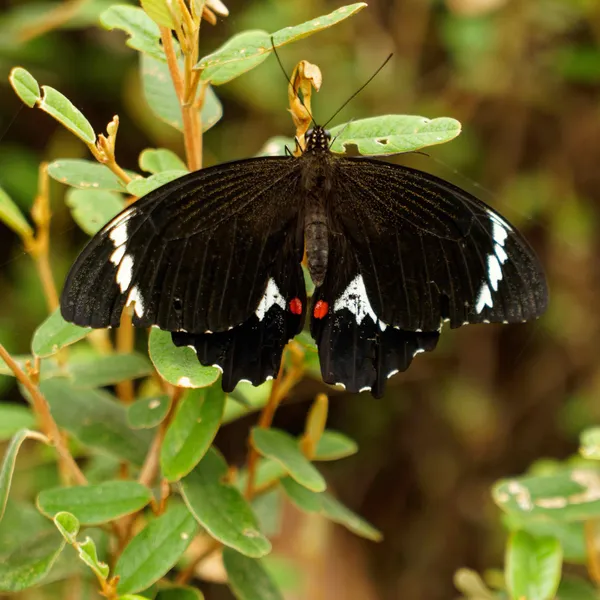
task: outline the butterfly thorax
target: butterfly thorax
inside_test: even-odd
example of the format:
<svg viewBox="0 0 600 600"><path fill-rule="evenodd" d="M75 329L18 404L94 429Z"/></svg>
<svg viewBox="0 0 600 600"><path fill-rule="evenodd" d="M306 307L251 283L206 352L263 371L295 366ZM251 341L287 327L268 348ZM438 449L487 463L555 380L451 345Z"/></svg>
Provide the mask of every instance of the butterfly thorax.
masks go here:
<svg viewBox="0 0 600 600"><path fill-rule="evenodd" d="M327 200L331 192L332 179L331 175L332 165L334 158L329 149L330 134L321 127L316 127L306 135L306 148L300 159L303 163L301 184L305 193L305 209L304 236L308 270L314 284L318 286L322 284L326 274L329 254L328 235Z"/></svg>

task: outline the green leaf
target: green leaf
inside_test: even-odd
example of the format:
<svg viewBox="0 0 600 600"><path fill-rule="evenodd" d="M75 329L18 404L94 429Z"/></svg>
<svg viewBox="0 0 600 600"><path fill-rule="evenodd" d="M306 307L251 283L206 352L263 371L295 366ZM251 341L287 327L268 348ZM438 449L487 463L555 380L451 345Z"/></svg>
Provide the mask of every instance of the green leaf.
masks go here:
<svg viewBox="0 0 600 600"><path fill-rule="evenodd" d="M152 366L147 357L137 353L123 354L97 355L96 353L72 358L68 366L70 374L74 381L75 386L88 388L108 386L123 381L136 379L150 375L153 371Z"/></svg>
<svg viewBox="0 0 600 600"><path fill-rule="evenodd" d="M56 309L35 331L32 340L32 350L35 355L40 358L44 358L53 355L62 348L82 339L91 332L92 328L83 328L67 322L62 317L60 313L60 309Z"/></svg>
<svg viewBox="0 0 600 600"><path fill-rule="evenodd" d="M575 521L597 519L600 515L600 498L597 491L600 487L600 472L591 469L578 468L564 470L551 475L541 476L529 476L498 482L492 490L494 500L500 508L510 514L522 515L528 519L540 518L567 521Z"/></svg>
<svg viewBox="0 0 600 600"><path fill-rule="evenodd" d="M139 399L130 405L127 410L127 421L130 427L134 429L152 429L161 423L167 415L170 408L171 402L168 395L163 395L159 396Z"/></svg>
<svg viewBox="0 0 600 600"><path fill-rule="evenodd" d="M580 446L579 453L585 458L596 460L600 460L600 427L593 427L595 428L590 428L583 431L580 436Z"/></svg>
<svg viewBox="0 0 600 600"><path fill-rule="evenodd" d="M260 458L256 469L254 482L255 488L263 488L269 486L288 474L282 464L273 460ZM236 482L236 487L241 490L246 490L248 474L246 470L242 470L239 475Z"/></svg>
<svg viewBox="0 0 600 600"><path fill-rule="evenodd" d="M220 425L225 402L225 395L220 385L216 384L210 387L188 391L177 407L175 415L166 433L161 449L160 460L163 473L166 479L172 482L177 481L190 472L198 463L206 453L215 437Z"/></svg>
<svg viewBox="0 0 600 600"><path fill-rule="evenodd" d="M169 28L170 29L174 29L174 22L166 2L165 0L140 0L140 4L146 13L157 25ZM172 7L177 6L173 2Z"/></svg>
<svg viewBox="0 0 600 600"><path fill-rule="evenodd" d="M322 504L322 514L332 521L342 525L354 533L362 537L375 541L381 541L383 536L380 532L367 522L327 493L321 494Z"/></svg>
<svg viewBox="0 0 600 600"><path fill-rule="evenodd" d="M0 563L0 591L9 592L17 592L32 587L45 578L58 558L65 545L65 541L55 529L26 541L19 545L11 552L2 556Z"/></svg>
<svg viewBox="0 0 600 600"><path fill-rule="evenodd" d="M240 382L231 394L227 397L223 419L223 423L228 423L239 418L264 407L269 399L271 393L273 381L267 381L259 386L255 386L246 382Z"/></svg>
<svg viewBox="0 0 600 600"><path fill-rule="evenodd" d="M41 98L40 87L35 78L25 69L21 67L16 67L11 70L9 77L9 80L15 92L24 103L32 109Z"/></svg>
<svg viewBox="0 0 600 600"><path fill-rule="evenodd" d="M106 580L109 574L109 566L105 563L99 560L95 543L92 538L86 537L85 541L78 544L77 549L79 557L87 566L91 568L94 573L99 577Z"/></svg>
<svg viewBox="0 0 600 600"><path fill-rule="evenodd" d="M68 512L59 512L54 516L53 520L57 528L67 543L71 545L75 544L77 535L79 532L80 524L77 518L72 514Z"/></svg>
<svg viewBox="0 0 600 600"><path fill-rule="evenodd" d="M150 108L159 118L179 131L183 131L183 124L181 108L170 74L168 65L143 53L140 66L144 95ZM213 89L209 86L205 91L204 104L201 111L202 132L205 132L213 126L221 119L223 112L222 106Z"/></svg>
<svg viewBox="0 0 600 600"><path fill-rule="evenodd" d="M107 167L90 160L78 159L61 159L53 162L48 165L48 172L51 177L60 182L76 188L125 192L125 186L117 176ZM138 176L134 173L127 172L132 176Z"/></svg>
<svg viewBox="0 0 600 600"><path fill-rule="evenodd" d="M216 367L205 367L200 364L194 351L190 348L184 347L178 348L171 342L171 333L152 327L149 338L149 355L157 371L167 382L181 387L192 388L200 388L212 385L219 378L220 372Z"/></svg>
<svg viewBox="0 0 600 600"><path fill-rule="evenodd" d="M197 520L211 536L225 545L231 547L248 556L259 557L268 553L271 549L271 543L259 532L257 520L250 507L239 491L235 487L223 482L227 472L227 463L212 447L193 471L180 482L181 492L188 507Z"/></svg>
<svg viewBox="0 0 600 600"><path fill-rule="evenodd" d="M508 590L514 600L520 600L524 598L528 600L552 600L555 596L561 578L562 552L559 542L555 539L550 537L536 538L522 531L512 534L507 547L506 566L506 581Z"/></svg>
<svg viewBox="0 0 600 600"><path fill-rule="evenodd" d="M598 600L599 596L597 590L588 582L575 576L569 575L565 575L562 579L558 589L556 600Z"/></svg>
<svg viewBox="0 0 600 600"><path fill-rule="evenodd" d="M0 405L0 441L7 440L22 430L31 429L35 428L36 420L30 408L26 406L18 404L6 403L2 402Z"/></svg>
<svg viewBox="0 0 600 600"><path fill-rule="evenodd" d="M339 432L331 430L326 430L321 437L317 445L315 455L313 460L326 461L336 460L350 456L354 454L358 451L358 447L355 441L343 434Z"/></svg>
<svg viewBox="0 0 600 600"><path fill-rule="evenodd" d="M267 572L259 560L246 556L226 547L223 551L223 563L228 576L228 583L237 600L283 600L283 596L277 588Z"/></svg>
<svg viewBox="0 0 600 600"><path fill-rule="evenodd" d="M135 593L145 589L160 579L176 564L190 544L198 530L198 525L186 506L179 504L171 504L166 512L152 521L139 533L129 543L119 558L115 567L115 574L120 577L117 589L119 593Z"/></svg>
<svg viewBox="0 0 600 600"><path fill-rule="evenodd" d="M139 159L139 165L141 170L155 174L165 171L171 171L178 170L183 171L187 170L185 163L173 152L167 149L153 149L149 148L141 152Z"/></svg>
<svg viewBox="0 0 600 600"><path fill-rule="evenodd" d="M107 223L120 212L125 208L125 202L122 195L103 190L77 189L69 189L66 195L65 202L71 211L73 218L83 231L89 235L94 235Z"/></svg>
<svg viewBox="0 0 600 600"><path fill-rule="evenodd" d="M195 588L187 587L174 587L172 588L163 589L158 592L155 600L204 600L204 596L201 591Z"/></svg>
<svg viewBox="0 0 600 600"><path fill-rule="evenodd" d="M289 499L300 509L308 513L319 513L322 508L322 501L319 493L312 492L298 483L288 476L281 479L279 483L280 483Z"/></svg>
<svg viewBox="0 0 600 600"><path fill-rule="evenodd" d="M5 453L0 471L0 521L4 515L7 503L16 462L17 455L23 442L31 436L33 433L25 428L14 435Z"/></svg>
<svg viewBox="0 0 600 600"><path fill-rule="evenodd" d="M131 194L135 196L141 197L169 182L188 174L188 170L171 170L161 172L142 179L133 179L127 186L127 191Z"/></svg>
<svg viewBox="0 0 600 600"><path fill-rule="evenodd" d="M291 477L305 487L317 493L326 489L326 483L322 476L314 466L301 453L296 439L284 432L276 429L266 429L254 427L252 431L251 439L253 445L260 454L282 464Z"/></svg>
<svg viewBox="0 0 600 600"><path fill-rule="evenodd" d="M109 8L100 15L100 22L107 29L111 30L116 28L125 31L129 37L126 43L129 47L162 61L166 60L164 53L160 44L160 32L158 27L146 13L140 8L123 5L114 5Z"/></svg>
<svg viewBox="0 0 600 600"><path fill-rule="evenodd" d="M145 486L134 481L116 480L95 485L54 488L41 491L37 498L37 506L41 512L52 518L58 513L65 511L70 513L78 519L81 524L88 525L100 524L112 521L125 515L139 511L151 501L152 497L151 491Z"/></svg>
<svg viewBox="0 0 600 600"><path fill-rule="evenodd" d="M55 378L42 381L39 386L50 405L52 414L59 426L71 433L84 445L104 451L109 454L140 466L144 460L153 436L152 432L145 430L134 430L127 427L126 408L106 391L78 388L64 378Z"/></svg>
<svg viewBox="0 0 600 600"><path fill-rule="evenodd" d="M424 147L447 142L458 136L461 130L461 124L454 119L444 117L433 119L428 119L420 116L402 115L388 115L359 120L333 127L330 131L333 140L331 151L337 153L345 153L349 146L356 146L360 155L388 155L414 151Z"/></svg>
<svg viewBox="0 0 600 600"><path fill-rule="evenodd" d="M297 26L284 28L271 34L260 30L247 31L234 36L216 51L200 60L195 68L202 70L202 79L217 85L225 83L262 63L273 49L298 40L329 27L345 19L366 7L367 3L357 3L342 7L331 13L309 21Z"/></svg>
<svg viewBox="0 0 600 600"><path fill-rule="evenodd" d="M256 156L286 156L286 148L292 153L296 147L296 144L293 138L282 136L275 136L266 141Z"/></svg>
<svg viewBox="0 0 600 600"><path fill-rule="evenodd" d="M38 103L39 108L50 115L86 143L93 144L96 140L96 136L93 128L82 113L73 105L71 101L62 94L53 88L48 86L41 86L44 93L42 98Z"/></svg>
<svg viewBox="0 0 600 600"><path fill-rule="evenodd" d="M33 235L33 230L23 215L18 207L5 191L0 186L0 220L3 222L21 237L24 238L31 238Z"/></svg>

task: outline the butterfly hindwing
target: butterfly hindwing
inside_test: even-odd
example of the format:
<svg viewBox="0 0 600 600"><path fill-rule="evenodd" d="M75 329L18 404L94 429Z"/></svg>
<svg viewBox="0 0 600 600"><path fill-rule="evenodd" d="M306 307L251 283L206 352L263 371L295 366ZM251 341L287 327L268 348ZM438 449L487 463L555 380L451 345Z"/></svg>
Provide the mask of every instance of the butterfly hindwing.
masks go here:
<svg viewBox="0 0 600 600"><path fill-rule="evenodd" d="M382 322L374 310L366 290L363 277L351 246L343 236L332 234L329 239L330 264L337 267L328 269L323 285L316 288L312 304L311 333L317 343L323 380L327 383L342 385L350 392L370 390L375 397L383 395L387 379L399 371L404 371L409 367L414 356L421 352L434 350L440 331L424 332L412 332L388 326Z"/></svg>
<svg viewBox="0 0 600 600"><path fill-rule="evenodd" d="M438 178L413 169L363 158L344 158L339 161L331 209L337 222L332 226L340 228L356 256L372 306L383 323L412 331L437 331L442 320L449 320L451 327L484 322L522 322L536 317L544 312L547 302L547 287L538 260L527 242L506 220L470 194Z"/></svg>
<svg viewBox="0 0 600 600"><path fill-rule="evenodd" d="M283 247L278 250L275 267L269 274L269 278L257 307L247 320L227 331L199 334L172 332L172 339L176 346L191 346L196 352L199 360L203 365L216 365L223 372L222 385L226 392L232 391L239 381L246 380L255 385L277 376L285 345L302 329L306 308L306 291L301 265L303 245L301 230L289 231Z"/></svg>
<svg viewBox="0 0 600 600"><path fill-rule="evenodd" d="M262 157L205 169L180 178L150 193L117 216L94 237L80 255L69 273L61 299L61 310L65 319L79 325L97 327L118 326L123 308L130 303L134 305L133 324L140 327L156 325L165 330L196 333L225 331L246 321L258 306L290 229L296 237L302 211L298 198L298 166L289 157L269 158Z"/></svg>

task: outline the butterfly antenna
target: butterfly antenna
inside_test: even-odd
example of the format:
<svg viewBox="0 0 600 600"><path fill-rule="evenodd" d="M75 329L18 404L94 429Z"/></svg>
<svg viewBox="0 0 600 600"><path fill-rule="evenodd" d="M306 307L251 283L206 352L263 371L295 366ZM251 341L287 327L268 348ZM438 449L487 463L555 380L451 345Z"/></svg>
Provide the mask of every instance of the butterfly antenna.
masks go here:
<svg viewBox="0 0 600 600"><path fill-rule="evenodd" d="M368 80L355 92L350 96L332 116L323 126L324 129L355 97L375 78L375 77L386 65L392 57L394 55L391 53L385 60L382 64Z"/></svg>
<svg viewBox="0 0 600 600"><path fill-rule="evenodd" d="M273 36L271 36L271 40L272 48L278 63L285 78L292 89L294 88L293 84L287 74L286 70L283 65L278 53L274 44ZM309 111L300 95L296 95L301 104L305 108L313 123L316 127L316 123L310 111Z"/></svg>

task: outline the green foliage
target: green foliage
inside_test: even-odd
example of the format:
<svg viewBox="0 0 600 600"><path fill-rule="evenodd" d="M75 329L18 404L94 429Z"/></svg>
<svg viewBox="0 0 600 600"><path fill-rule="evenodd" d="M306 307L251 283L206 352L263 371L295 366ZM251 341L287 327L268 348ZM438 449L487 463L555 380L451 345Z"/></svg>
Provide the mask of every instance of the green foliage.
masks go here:
<svg viewBox="0 0 600 600"><path fill-rule="evenodd" d="M244 555L231 549L225 549L223 553L223 562L228 575L230 584L233 592L238 600L283 600L283 596L275 586L268 573L258 560Z"/></svg>

